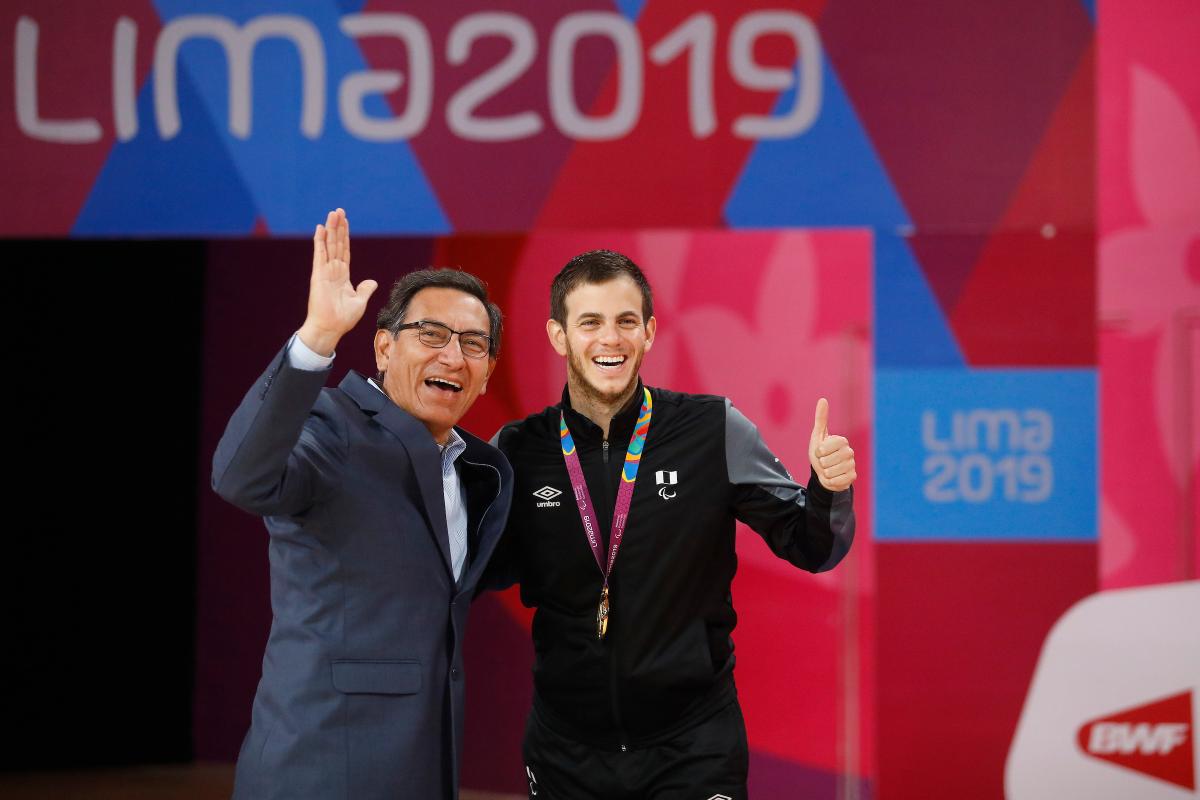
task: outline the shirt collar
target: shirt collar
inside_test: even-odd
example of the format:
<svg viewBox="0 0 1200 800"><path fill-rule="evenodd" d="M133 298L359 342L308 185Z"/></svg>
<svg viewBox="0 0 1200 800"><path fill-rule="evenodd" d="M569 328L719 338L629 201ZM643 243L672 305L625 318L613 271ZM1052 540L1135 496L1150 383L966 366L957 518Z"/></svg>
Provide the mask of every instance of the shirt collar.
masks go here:
<svg viewBox="0 0 1200 800"><path fill-rule="evenodd" d="M465 450L467 445L464 439L460 436L456 430L452 428L450 431L445 445L438 445L442 454L443 464L453 463Z"/></svg>

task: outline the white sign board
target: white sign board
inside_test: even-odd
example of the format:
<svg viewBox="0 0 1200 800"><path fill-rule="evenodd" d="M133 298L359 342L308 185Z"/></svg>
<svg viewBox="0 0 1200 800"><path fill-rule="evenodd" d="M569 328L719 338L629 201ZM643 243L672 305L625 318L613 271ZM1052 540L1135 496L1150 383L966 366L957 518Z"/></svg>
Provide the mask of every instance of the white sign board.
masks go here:
<svg viewBox="0 0 1200 800"><path fill-rule="evenodd" d="M1200 581L1097 593L1076 604L1055 624L1044 645L1007 760L1005 776L1006 797L1010 800L1130 800L1181 800L1197 797L1197 748L1194 724L1200 714Z"/></svg>

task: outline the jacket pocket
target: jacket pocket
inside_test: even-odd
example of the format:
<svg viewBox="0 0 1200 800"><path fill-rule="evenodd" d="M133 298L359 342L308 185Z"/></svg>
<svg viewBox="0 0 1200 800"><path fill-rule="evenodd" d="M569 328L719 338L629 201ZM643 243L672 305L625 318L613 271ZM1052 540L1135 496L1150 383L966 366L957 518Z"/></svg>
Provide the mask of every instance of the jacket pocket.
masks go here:
<svg viewBox="0 0 1200 800"><path fill-rule="evenodd" d="M360 660L340 659L331 661L333 687L344 694L366 694L397 695L414 694L420 691L422 686L421 664L414 660Z"/></svg>

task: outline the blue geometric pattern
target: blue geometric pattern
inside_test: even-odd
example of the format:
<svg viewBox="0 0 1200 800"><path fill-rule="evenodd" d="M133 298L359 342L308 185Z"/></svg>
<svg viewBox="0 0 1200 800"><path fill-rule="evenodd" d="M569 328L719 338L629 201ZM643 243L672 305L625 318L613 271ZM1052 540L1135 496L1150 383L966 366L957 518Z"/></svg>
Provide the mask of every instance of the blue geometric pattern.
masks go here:
<svg viewBox="0 0 1200 800"><path fill-rule="evenodd" d="M175 139L164 143L153 124L152 87L148 82L138 96L137 111L140 123L137 135L127 142L114 145L73 225L72 236L141 235L184 235L202 233L206 235L245 236L253 232L257 213L254 200L209 118L201 115L187 121ZM178 77L178 93L181 108L200 108L200 101L188 75L181 71ZM180 158L180 151L186 151L191 157Z"/></svg>
<svg viewBox="0 0 1200 800"><path fill-rule="evenodd" d="M880 367L964 367L965 359L922 271L916 261L906 238L890 231L877 230L875 234L875 282L874 349L876 365Z"/></svg>
<svg viewBox="0 0 1200 800"><path fill-rule="evenodd" d="M307 235L332 204L350 210L358 233L407 231L416 234L449 232L450 224L410 147L404 142L377 143L361 141L343 130L338 112L338 89L343 76L369 69L353 39L339 34L321 36L325 59L325 105L321 135L312 141L300 131L302 76L300 57L293 43L279 38L264 38L255 48L252 63L252 113L250 137L240 140L229 132L229 70L223 46L209 38L188 39L179 49L177 71L181 130L173 140L161 141L152 106L153 77L139 96L139 135L129 142L115 147L75 231L96 234L129 232L130 216L123 211L141 205L148 213L131 218L161 234L249 233L260 219L272 233ZM222 15L239 24L265 14L287 14L310 24L319 32L336 31L344 9L337 2L265 0L249 3L217 0L205 4L204 12ZM148 203L141 191L145 180L128 180L130 170L157 163L164 168L152 176L164 179L168 162L178 174L162 186L166 205ZM212 169L221 164L231 165L243 189L230 199L214 189ZM158 0L156 7L165 22L196 11L193 4L178 0ZM363 102L367 115L382 119L392 115L382 95L369 95ZM185 182L188 163L204 171L191 184ZM251 216L246 222L242 202L245 192L251 197Z"/></svg>
<svg viewBox="0 0 1200 800"><path fill-rule="evenodd" d="M646 0L616 0L617 10L624 16L632 22L636 22L645 5Z"/></svg>
<svg viewBox="0 0 1200 800"><path fill-rule="evenodd" d="M723 215L729 227L797 226L817 227L878 226L892 230L911 221L834 70L832 62L823 53L821 106L815 124L800 136L783 140L765 140L757 142L726 204ZM777 117L793 108L797 90L795 86L779 96L772 114Z"/></svg>

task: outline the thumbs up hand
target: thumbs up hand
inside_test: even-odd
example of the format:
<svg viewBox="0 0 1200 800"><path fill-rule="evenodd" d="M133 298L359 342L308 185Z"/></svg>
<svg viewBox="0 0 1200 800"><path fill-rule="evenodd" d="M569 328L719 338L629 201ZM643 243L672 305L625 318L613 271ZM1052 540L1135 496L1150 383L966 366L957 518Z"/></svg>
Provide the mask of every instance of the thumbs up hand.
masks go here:
<svg viewBox="0 0 1200 800"><path fill-rule="evenodd" d="M821 485L832 492L843 491L849 488L856 478L854 452L845 436L835 435L831 436L828 432L828 422L829 404L825 398L820 398L816 406L814 424L809 445L809 455L810 463Z"/></svg>

